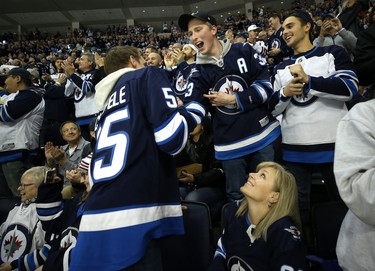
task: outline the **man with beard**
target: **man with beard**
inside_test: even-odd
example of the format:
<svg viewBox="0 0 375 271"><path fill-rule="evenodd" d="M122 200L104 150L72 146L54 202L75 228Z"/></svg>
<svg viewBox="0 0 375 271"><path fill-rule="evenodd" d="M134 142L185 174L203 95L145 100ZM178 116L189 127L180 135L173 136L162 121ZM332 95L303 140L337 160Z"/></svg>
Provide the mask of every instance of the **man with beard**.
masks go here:
<svg viewBox="0 0 375 271"><path fill-rule="evenodd" d="M196 57L198 50L193 44L185 44L181 50L177 49L177 48L170 52L165 58L170 66L177 65L171 72L170 76L172 77L172 85L176 96L182 99L185 93L187 85L188 77L190 76L191 70L195 67L195 63Z"/></svg>

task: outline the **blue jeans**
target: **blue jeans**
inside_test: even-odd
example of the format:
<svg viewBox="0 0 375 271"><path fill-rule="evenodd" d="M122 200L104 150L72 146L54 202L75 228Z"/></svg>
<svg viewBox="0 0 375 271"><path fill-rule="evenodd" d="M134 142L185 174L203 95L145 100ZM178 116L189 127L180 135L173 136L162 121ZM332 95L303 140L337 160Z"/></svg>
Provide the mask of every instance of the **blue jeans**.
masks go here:
<svg viewBox="0 0 375 271"><path fill-rule="evenodd" d="M224 172L226 176L226 191L227 197L230 201L234 201L242 199L244 197L240 191L240 187L244 185L248 177L249 172L255 172L258 164L262 162L269 161L274 161L274 153L273 144L271 144L266 147L256 152L243 157L229 160L222 160L222 165Z"/></svg>

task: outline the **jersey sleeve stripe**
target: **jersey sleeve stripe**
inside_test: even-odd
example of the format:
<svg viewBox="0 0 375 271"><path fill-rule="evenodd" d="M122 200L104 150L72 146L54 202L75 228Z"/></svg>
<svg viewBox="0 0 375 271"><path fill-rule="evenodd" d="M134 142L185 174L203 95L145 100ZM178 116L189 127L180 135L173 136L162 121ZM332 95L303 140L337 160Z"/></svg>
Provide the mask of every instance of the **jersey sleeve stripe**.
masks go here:
<svg viewBox="0 0 375 271"><path fill-rule="evenodd" d="M42 221L48 221L53 220L60 216L62 214L63 210L61 210L61 211L52 215L47 215L49 216L45 215L39 215L39 219Z"/></svg>
<svg viewBox="0 0 375 271"><path fill-rule="evenodd" d="M203 118L205 116L206 112L205 108L199 103L195 102L190 102L184 107L191 113L193 113L201 118Z"/></svg>
<svg viewBox="0 0 375 271"><path fill-rule="evenodd" d="M221 257L225 259L226 258L226 254L224 249L223 246L222 242L222 238L221 237L218 241L217 248L215 252L215 253L214 257L218 257L217 256Z"/></svg>
<svg viewBox="0 0 375 271"><path fill-rule="evenodd" d="M181 126L184 125L183 118L177 111L176 113L161 126L154 130L154 134L156 142L156 143L161 145L171 140L175 137L176 133L179 133L181 129Z"/></svg>
<svg viewBox="0 0 375 271"><path fill-rule="evenodd" d="M4 105L0 107L1 113L1 118L3 122L10 122L14 121L10 116L7 111L6 109L6 105L5 107Z"/></svg>
<svg viewBox="0 0 375 271"><path fill-rule="evenodd" d="M258 93L259 97L262 99L262 103L266 102L268 98L268 96L267 91L262 87L264 86L254 83L250 86L253 87L254 87Z"/></svg>
<svg viewBox="0 0 375 271"><path fill-rule="evenodd" d="M85 81L83 81L82 85L82 89L83 95L86 95L88 86L87 87L87 82Z"/></svg>
<svg viewBox="0 0 375 271"><path fill-rule="evenodd" d="M49 252L51 248L51 246L47 244L44 244L43 248L41 249L39 254L41 258L45 261L47 259Z"/></svg>
<svg viewBox="0 0 375 271"><path fill-rule="evenodd" d="M353 71L349 70L342 70L338 71L330 77L339 77L345 84L352 95L356 94L358 87L358 79Z"/></svg>
<svg viewBox="0 0 375 271"><path fill-rule="evenodd" d="M182 151L183 150L188 139L188 125L186 120L184 119L186 118L182 118L182 122L184 123L183 128L183 134L182 132L183 139L179 145L176 149L168 152L171 155L176 155Z"/></svg>
<svg viewBox="0 0 375 271"><path fill-rule="evenodd" d="M80 232L88 232L103 231L128 227L135 226L142 224L159 221L161 219L183 216L182 215L181 205L177 204L175 205L167 205L144 207L106 212L102 213L87 213L83 215L82 220L80 226Z"/></svg>
<svg viewBox="0 0 375 271"><path fill-rule="evenodd" d="M75 243L74 245L71 245L65 252L63 258L63 271L68 271L69 269L70 258L70 254L71 250L75 247Z"/></svg>
<svg viewBox="0 0 375 271"><path fill-rule="evenodd" d="M58 202L44 203L36 203L36 207L41 209L45 209L59 207L63 204L62 203L61 201L56 201Z"/></svg>
<svg viewBox="0 0 375 271"><path fill-rule="evenodd" d="M349 91L351 98L357 91L356 92L357 88L356 85L357 87L357 85L355 81L347 78L340 78L346 86Z"/></svg>
<svg viewBox="0 0 375 271"><path fill-rule="evenodd" d="M196 124L200 124L202 120L206 113L206 111L204 107L200 104L196 102L189 102L185 107L190 116L192 116Z"/></svg>
<svg viewBox="0 0 375 271"><path fill-rule="evenodd" d="M36 254L35 256L36 252L35 254L36 251L33 252L33 253L26 255L25 254L24 260L25 268L28 270L34 270L38 267L36 263L37 263Z"/></svg>
<svg viewBox="0 0 375 271"><path fill-rule="evenodd" d="M230 144L222 145L216 145L215 143L215 151L220 152L230 151L242 148L256 143L267 137L273 130L279 127L279 122L277 121L273 121L263 130L258 134L250 137L246 139Z"/></svg>

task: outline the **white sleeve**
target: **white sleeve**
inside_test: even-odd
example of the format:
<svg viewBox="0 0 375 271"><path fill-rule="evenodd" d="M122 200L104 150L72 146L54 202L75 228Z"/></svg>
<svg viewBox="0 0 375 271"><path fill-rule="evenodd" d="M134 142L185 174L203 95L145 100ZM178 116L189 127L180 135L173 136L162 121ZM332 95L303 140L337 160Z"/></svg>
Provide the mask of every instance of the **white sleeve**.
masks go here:
<svg viewBox="0 0 375 271"><path fill-rule="evenodd" d="M365 223L375 225L375 144L375 101L372 101L356 105L339 124L337 132L337 137L335 151L334 171L336 179L337 187L344 202L355 215Z"/></svg>

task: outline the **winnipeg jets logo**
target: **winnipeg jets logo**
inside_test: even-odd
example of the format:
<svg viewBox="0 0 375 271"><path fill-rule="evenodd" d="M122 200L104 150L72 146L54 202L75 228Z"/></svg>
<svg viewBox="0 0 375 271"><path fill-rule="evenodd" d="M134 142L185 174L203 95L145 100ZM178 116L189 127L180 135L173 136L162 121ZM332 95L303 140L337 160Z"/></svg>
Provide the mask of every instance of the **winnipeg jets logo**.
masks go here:
<svg viewBox="0 0 375 271"><path fill-rule="evenodd" d="M184 94L185 92L186 87L187 83L187 81L188 80L184 79L183 75L182 75L178 76L178 77L176 81L175 87L176 95L180 95L179 96Z"/></svg>
<svg viewBox="0 0 375 271"><path fill-rule="evenodd" d="M216 84L212 89L219 92L223 92L230 95L235 95L235 93L237 93L242 92L245 88L249 87L248 86L245 80L241 77L237 75L227 75L218 80ZM221 111L223 113L231 115L240 113L240 110L236 108L238 107L235 105L226 105L228 106L218 107L217 106L217 110Z"/></svg>
<svg viewBox="0 0 375 271"><path fill-rule="evenodd" d="M271 48L280 48L281 47L281 43L280 40L276 39L274 39L271 45Z"/></svg>
<svg viewBox="0 0 375 271"><path fill-rule="evenodd" d="M284 230L290 233L291 233L292 237L297 240L300 240L301 239L301 235L300 232L297 227L293 226L288 227L290 228L284 228Z"/></svg>
<svg viewBox="0 0 375 271"><path fill-rule="evenodd" d="M78 88L76 88L75 91L75 95L76 99L79 99L81 97L82 91Z"/></svg>
<svg viewBox="0 0 375 271"><path fill-rule="evenodd" d="M17 259L25 253L29 251L29 248L31 244L28 238L30 239L27 228L22 225L15 224L8 228L6 232L3 236L1 242L1 260L4 262L10 262Z"/></svg>
<svg viewBox="0 0 375 271"><path fill-rule="evenodd" d="M80 88L76 87L75 86L74 94L74 98L75 102L78 102L82 100L83 96L83 92Z"/></svg>
<svg viewBox="0 0 375 271"><path fill-rule="evenodd" d="M5 239L4 244L4 249L6 257L10 258L14 256L15 252L19 250L24 242L21 237L20 239L17 233L17 227L16 227L12 235Z"/></svg>
<svg viewBox="0 0 375 271"><path fill-rule="evenodd" d="M78 229L74 227L68 227L62 234L60 243L60 247L63 248L67 248L71 246L76 244L78 235Z"/></svg>
<svg viewBox="0 0 375 271"><path fill-rule="evenodd" d="M301 95L296 95L292 97L292 103L297 106L305 106L310 104L316 101L318 97L316 96L311 95L307 93L305 93Z"/></svg>
<svg viewBox="0 0 375 271"><path fill-rule="evenodd" d="M251 267L242 259L237 256L234 256L229 259L227 264L228 270L233 271L253 271L252 267Z"/></svg>
<svg viewBox="0 0 375 271"><path fill-rule="evenodd" d="M232 81L229 81L227 78L226 83L228 87L225 88L225 92L228 94L232 95L237 92L239 92L239 88L234 87L234 85Z"/></svg>

